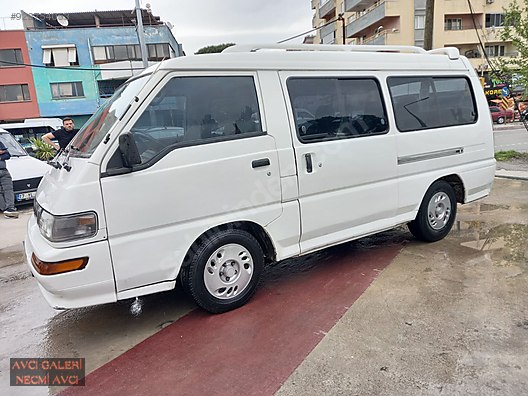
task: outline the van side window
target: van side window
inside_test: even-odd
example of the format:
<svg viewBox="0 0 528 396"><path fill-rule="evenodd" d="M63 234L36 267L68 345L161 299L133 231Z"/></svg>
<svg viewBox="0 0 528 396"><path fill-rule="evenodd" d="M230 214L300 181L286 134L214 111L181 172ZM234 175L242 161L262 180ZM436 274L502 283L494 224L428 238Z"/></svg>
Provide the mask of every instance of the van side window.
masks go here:
<svg viewBox="0 0 528 396"><path fill-rule="evenodd" d="M399 130L403 132L476 123L477 118L476 105L469 81L463 77L389 77L388 82L397 126Z"/></svg>
<svg viewBox="0 0 528 396"><path fill-rule="evenodd" d="M210 77L176 77L171 79L154 98L131 129L136 141L143 163L147 162L162 151L175 145L191 145L211 142L241 137L248 137L256 133L262 133L256 90L253 77L247 76L212 76Z"/></svg>
<svg viewBox="0 0 528 396"><path fill-rule="evenodd" d="M287 82L288 89L295 119L297 135L302 143L308 143L381 134L388 132L387 117L378 82L371 78L290 78Z"/></svg>

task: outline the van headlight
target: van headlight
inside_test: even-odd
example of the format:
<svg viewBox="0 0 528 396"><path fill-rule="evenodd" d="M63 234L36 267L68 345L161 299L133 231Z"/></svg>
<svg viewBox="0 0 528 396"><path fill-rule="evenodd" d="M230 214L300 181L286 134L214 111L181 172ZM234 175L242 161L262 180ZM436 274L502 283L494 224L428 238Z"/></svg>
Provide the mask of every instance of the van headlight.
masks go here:
<svg viewBox="0 0 528 396"><path fill-rule="evenodd" d="M51 214L39 207L36 211L37 223L41 233L45 238L52 242L61 242L93 237L97 232L98 227L97 216L95 212L87 212L73 215L55 216Z"/></svg>

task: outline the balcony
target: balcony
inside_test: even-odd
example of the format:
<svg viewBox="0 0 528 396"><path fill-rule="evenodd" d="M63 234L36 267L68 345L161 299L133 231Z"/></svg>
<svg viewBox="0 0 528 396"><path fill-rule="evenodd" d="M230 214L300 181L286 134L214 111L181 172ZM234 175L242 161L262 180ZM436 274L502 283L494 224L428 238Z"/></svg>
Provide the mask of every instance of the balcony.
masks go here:
<svg viewBox="0 0 528 396"><path fill-rule="evenodd" d="M504 28L502 27L492 27L490 28L485 28L483 37L483 41L487 42L488 43L499 42L503 42L502 35Z"/></svg>
<svg viewBox="0 0 528 396"><path fill-rule="evenodd" d="M319 7L319 18L323 19L324 18L331 17L335 16L336 4L336 0L329 0L327 1ZM322 4L324 0L321 1Z"/></svg>
<svg viewBox="0 0 528 396"><path fill-rule="evenodd" d="M345 0L345 11L348 12L358 12L371 6L374 4L375 0Z"/></svg>
<svg viewBox="0 0 528 396"><path fill-rule="evenodd" d="M336 30L336 22L333 22L324 27L320 29L320 37L322 38L330 34Z"/></svg>
<svg viewBox="0 0 528 396"><path fill-rule="evenodd" d="M457 30L445 30L444 33L444 40L443 38L444 45L448 45L452 46L454 45L475 44L479 43L478 37L476 31L471 27L467 26Z"/></svg>
<svg viewBox="0 0 528 396"><path fill-rule="evenodd" d="M388 30L384 30L376 34L365 39L362 44L365 45L396 45L401 44L399 41L400 33L396 31L397 32L393 32Z"/></svg>
<svg viewBox="0 0 528 396"><path fill-rule="evenodd" d="M347 37L351 37L355 35L361 31L367 28L380 22L383 18L391 16L399 16L400 11L398 8L399 4L397 3L384 2L379 5L366 10L366 13L362 15L356 19L346 26L346 33Z"/></svg>

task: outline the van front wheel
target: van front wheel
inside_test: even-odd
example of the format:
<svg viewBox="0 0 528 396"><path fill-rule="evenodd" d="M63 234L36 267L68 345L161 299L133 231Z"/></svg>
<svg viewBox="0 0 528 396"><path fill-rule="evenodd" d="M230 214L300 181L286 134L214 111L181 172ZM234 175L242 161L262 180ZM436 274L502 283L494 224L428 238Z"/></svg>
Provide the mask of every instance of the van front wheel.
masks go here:
<svg viewBox="0 0 528 396"><path fill-rule="evenodd" d="M216 234L201 241L198 245L188 266L182 269L181 278L185 288L200 307L211 313L222 313L242 306L252 297L258 285L264 262L264 255L261 247L257 240L246 231L234 229L220 231Z"/></svg>
<svg viewBox="0 0 528 396"><path fill-rule="evenodd" d="M425 195L419 209L416 219L408 224L408 228L417 239L428 242L434 242L443 239L450 231L455 219L457 208L457 203L454 190L450 184L441 180L433 183Z"/></svg>

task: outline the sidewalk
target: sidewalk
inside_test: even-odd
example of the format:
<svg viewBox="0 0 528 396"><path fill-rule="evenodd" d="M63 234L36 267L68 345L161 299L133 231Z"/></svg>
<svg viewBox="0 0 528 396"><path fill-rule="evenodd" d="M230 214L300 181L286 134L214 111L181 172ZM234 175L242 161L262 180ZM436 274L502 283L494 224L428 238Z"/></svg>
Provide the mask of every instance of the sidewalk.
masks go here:
<svg viewBox="0 0 528 396"><path fill-rule="evenodd" d="M498 161L496 166L497 168L496 173L496 177L518 180L528 180L528 161L520 159L514 159L506 161Z"/></svg>

